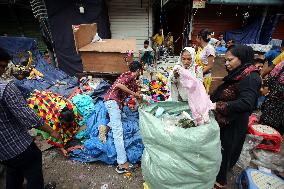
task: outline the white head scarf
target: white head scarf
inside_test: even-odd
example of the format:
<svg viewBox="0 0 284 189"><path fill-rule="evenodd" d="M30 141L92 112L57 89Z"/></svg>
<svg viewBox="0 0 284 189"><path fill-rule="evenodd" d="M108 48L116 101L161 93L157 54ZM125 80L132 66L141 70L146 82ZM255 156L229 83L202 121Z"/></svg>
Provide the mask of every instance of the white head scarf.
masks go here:
<svg viewBox="0 0 284 189"><path fill-rule="evenodd" d="M191 66L190 64L189 68L186 68L195 76L196 76L195 69L196 65L195 58L196 56L195 49L191 47L186 47L182 50L184 51L185 50L189 52L191 56L192 60L191 61ZM185 66L183 65L181 55L182 57L182 51L178 60L178 64L176 65L179 65L183 67Z"/></svg>
<svg viewBox="0 0 284 189"><path fill-rule="evenodd" d="M196 65L195 61L196 53L194 48L190 47L185 47L182 51L186 50L187 51L190 53L192 60L192 62L189 69L192 67L194 67ZM178 65L179 64L183 66L182 59L181 60L182 53L181 51L180 56L178 61Z"/></svg>
<svg viewBox="0 0 284 189"><path fill-rule="evenodd" d="M181 82L180 84L179 79L178 80L174 78L174 73L173 75L174 70L181 68L179 67L184 67L181 59L182 53L181 53L177 63L172 70L169 75L169 79L168 86L170 90L170 98L167 100L172 101L178 101L180 95L181 99L187 101L187 94L185 88L181 86ZM195 49L191 47L186 47L182 50L185 50L189 52L191 56L192 60L191 65L187 68L192 75L196 77L197 77L195 70L196 65L195 60L196 52L195 54Z"/></svg>

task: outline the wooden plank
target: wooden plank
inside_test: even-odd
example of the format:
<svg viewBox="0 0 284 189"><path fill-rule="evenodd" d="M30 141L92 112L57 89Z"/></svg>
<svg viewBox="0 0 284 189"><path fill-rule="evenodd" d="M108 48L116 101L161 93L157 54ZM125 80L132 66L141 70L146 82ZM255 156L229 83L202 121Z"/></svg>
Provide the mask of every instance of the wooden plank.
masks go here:
<svg viewBox="0 0 284 189"><path fill-rule="evenodd" d="M111 52L107 53L86 52L81 52L81 55L83 63L83 70L87 72L103 73L116 74L120 74L129 70L128 66L127 65L124 60L124 54Z"/></svg>
<svg viewBox="0 0 284 189"><path fill-rule="evenodd" d="M129 39L125 40L119 39L105 39L101 42L91 43L79 49L80 52L85 52L89 51L98 52L113 52L126 53L126 51L131 50L135 51L136 49L136 43L135 39Z"/></svg>

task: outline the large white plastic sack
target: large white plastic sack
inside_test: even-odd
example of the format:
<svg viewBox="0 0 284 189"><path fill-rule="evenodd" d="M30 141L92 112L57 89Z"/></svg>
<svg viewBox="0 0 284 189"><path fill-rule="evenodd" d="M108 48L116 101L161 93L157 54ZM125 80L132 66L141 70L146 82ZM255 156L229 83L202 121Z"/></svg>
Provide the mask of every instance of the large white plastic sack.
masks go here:
<svg viewBox="0 0 284 189"><path fill-rule="evenodd" d="M156 110L160 107L164 109L165 113L174 114L178 114L184 111L190 112L188 109L188 104L185 102L161 102L155 104L149 105L139 110L140 116L140 128L143 142L145 146L142 159L142 172L145 180L151 189L176 189L211 189L213 186L221 164L221 147L219 127L213 115L210 115L210 123L196 127L186 129L171 125L166 125L161 119L154 116Z"/></svg>

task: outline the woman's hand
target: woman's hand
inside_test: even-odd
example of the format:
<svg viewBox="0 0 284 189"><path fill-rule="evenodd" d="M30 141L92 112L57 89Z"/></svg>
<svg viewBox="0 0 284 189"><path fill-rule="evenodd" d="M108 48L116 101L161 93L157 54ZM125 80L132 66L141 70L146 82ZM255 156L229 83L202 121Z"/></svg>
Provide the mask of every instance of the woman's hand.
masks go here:
<svg viewBox="0 0 284 189"><path fill-rule="evenodd" d="M177 69L173 71L174 77L177 78L179 77L179 73L178 73Z"/></svg>

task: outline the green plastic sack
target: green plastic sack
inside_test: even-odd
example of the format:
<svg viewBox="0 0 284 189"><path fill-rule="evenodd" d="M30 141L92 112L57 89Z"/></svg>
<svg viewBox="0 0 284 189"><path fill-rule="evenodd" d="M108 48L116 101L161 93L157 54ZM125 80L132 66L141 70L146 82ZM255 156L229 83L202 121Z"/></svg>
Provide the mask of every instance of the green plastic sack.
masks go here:
<svg viewBox="0 0 284 189"><path fill-rule="evenodd" d="M165 113L174 114L179 114L183 111L190 112L187 102L161 102L143 107L139 110L140 116L140 128L144 146L145 146L142 159L142 172L145 180L151 189L164 189L168 188L171 189L175 188L180 189L211 189L213 186L221 164L221 147L219 127L213 115L210 115L210 124L202 125L195 127L186 129L178 127L174 125L165 125L161 119L155 117L155 111L160 107L165 108Z"/></svg>

